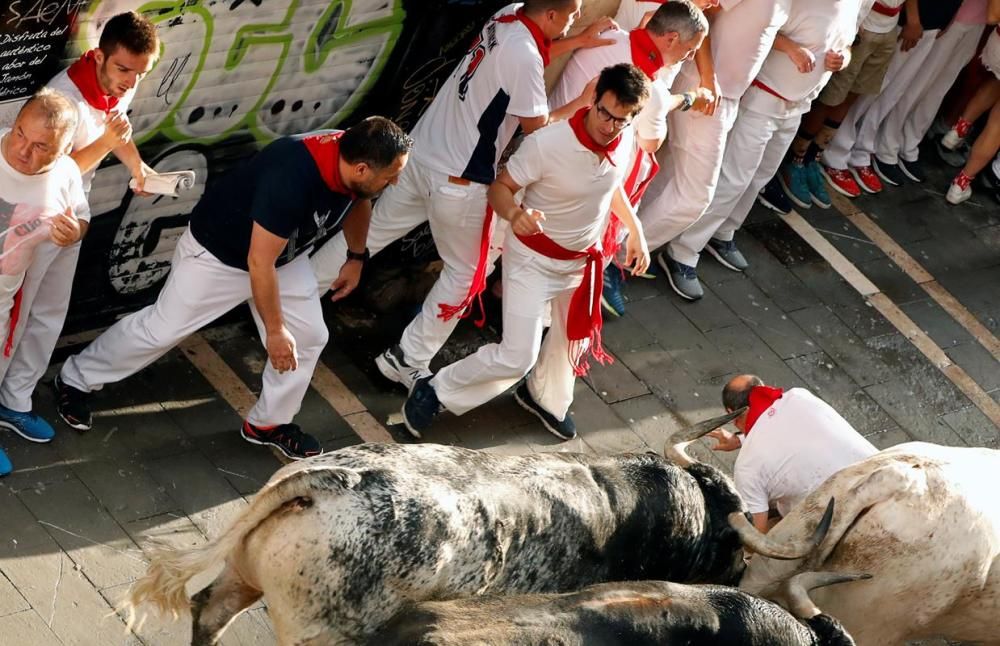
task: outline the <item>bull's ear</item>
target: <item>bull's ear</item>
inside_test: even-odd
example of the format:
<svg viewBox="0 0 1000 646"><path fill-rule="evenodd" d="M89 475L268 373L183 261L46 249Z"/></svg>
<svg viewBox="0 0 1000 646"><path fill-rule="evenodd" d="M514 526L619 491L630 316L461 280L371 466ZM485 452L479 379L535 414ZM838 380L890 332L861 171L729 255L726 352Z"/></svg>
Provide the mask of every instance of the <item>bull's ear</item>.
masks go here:
<svg viewBox="0 0 1000 646"><path fill-rule="evenodd" d="M686 453L686 448L693 442L710 432L721 427L737 418L746 411L748 407L743 407L735 411L704 420L675 432L668 440L664 448L664 456L683 467L689 466L696 461Z"/></svg>

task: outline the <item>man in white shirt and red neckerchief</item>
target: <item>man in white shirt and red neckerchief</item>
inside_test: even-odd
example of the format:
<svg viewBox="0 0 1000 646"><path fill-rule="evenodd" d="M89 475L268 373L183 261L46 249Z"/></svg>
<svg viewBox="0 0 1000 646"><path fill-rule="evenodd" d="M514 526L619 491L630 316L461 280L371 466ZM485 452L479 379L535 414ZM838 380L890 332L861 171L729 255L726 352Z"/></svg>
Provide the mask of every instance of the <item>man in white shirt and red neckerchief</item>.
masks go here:
<svg viewBox="0 0 1000 646"><path fill-rule="evenodd" d="M528 136L489 190L489 200L496 213L511 224L504 244L503 341L481 347L476 353L439 371L436 376L417 379L402 410L406 427L417 438L430 426L441 407L460 415L501 394L531 372L514 395L519 404L540 419L547 430L565 441L576 436L575 426L568 412L573 396L575 376L586 373L589 354L602 363L609 359L601 347L601 280L603 257L600 245L610 211L614 210L628 229L627 260L635 274L648 267L649 258L641 228L621 184L633 153L632 130L627 127L649 96L649 80L642 71L630 64L618 64L601 71L592 106L580 109L569 121L556 123ZM552 327L542 341L543 324L551 306ZM514 195L524 189L523 204L516 203Z"/></svg>
<svg viewBox="0 0 1000 646"><path fill-rule="evenodd" d="M10 324L16 320L19 307L17 297L26 270L37 247L47 241L61 247L73 244L79 239L81 222L90 217L78 166L68 157L72 133L76 126L76 113L72 105L57 93L44 88L30 98L21 108L11 128L0 128L0 272L0 342L6 352L12 340ZM53 428L17 425L0 418L0 427L10 430L33 442L49 442L54 436ZM0 476L9 474L13 466L0 448Z"/></svg>
<svg viewBox="0 0 1000 646"><path fill-rule="evenodd" d="M424 222L428 222L444 266L420 313L405 329L400 340L375 360L384 377L409 388L417 376L429 374L430 361L445 343L459 320L485 288L493 217L487 209L486 189L495 177L497 162L518 128L529 134L549 122L568 117L589 99L581 95L571 105L549 113L542 71L551 58L576 47L606 45L598 35L612 25L610 19L599 20L578 37L562 38L579 14L581 0L528 0L523 4L508 5L490 19L412 131L415 143L412 158L397 186L392 187L376 203L368 236L368 248L373 255ZM312 257L320 292L334 289L333 300L346 296L358 283L360 268L345 263L346 240L338 234Z"/></svg>
<svg viewBox="0 0 1000 646"><path fill-rule="evenodd" d="M133 141L126 113L138 83L152 67L159 52L159 43L154 25L138 13L129 12L113 16L105 25L97 48L87 52L75 63L52 79L46 86L64 95L75 107L78 117L70 154L82 173L83 189L88 195L96 168L108 152L113 152L131 172L140 193L144 177L150 170L143 162ZM32 394L47 368L66 317L80 248L79 238L76 243L64 247L48 242L38 246L20 292L20 320L16 324L13 352L0 357L0 361L9 363L0 388L0 420L27 433L51 434L51 426L32 412ZM82 219L80 239L86 234L90 219Z"/></svg>
<svg viewBox="0 0 1000 646"><path fill-rule="evenodd" d="M851 45L859 28L860 0L825 0L821 2L791 2L785 22L757 77L741 100L737 120L728 137L718 185L712 203L699 219L671 242L665 268L673 290L686 300L696 300L704 294L695 270L701 250L709 248L724 258L726 250L738 252L734 239L735 231L742 225L760 190L775 174L797 132L802 117L834 72L844 68L849 62ZM803 73L788 51L797 51L803 48L808 49L816 59L824 62ZM742 267L721 263L736 271L741 271L747 266L744 258Z"/></svg>
<svg viewBox="0 0 1000 646"><path fill-rule="evenodd" d="M722 391L723 404L728 413L747 408L733 423L740 433L735 434L720 429L708 434L719 442L712 449L722 451L740 450L734 469L735 485L753 518L754 525L763 533L769 530L768 516L772 504L782 517L834 473L877 452L876 448L862 436L828 404L803 388L782 389L767 386L758 376L746 374L731 378Z"/></svg>
<svg viewBox="0 0 1000 646"><path fill-rule="evenodd" d="M633 123L636 135L635 158L630 164L624 187L633 207L637 209L643 194L660 167L655 156L667 135L667 114L676 109L703 109L715 100L710 91L696 85L681 94L672 95L670 89L681 63L691 58L701 45L708 32L708 24L702 12L692 3L682 0L674 0L661 4L650 16L644 27L638 27L628 32L612 30L603 34L613 43L605 47L577 51L570 59L550 97L550 105L561 105L577 95L607 65L629 61L644 71L651 81L651 97ZM625 303L621 290L624 279L621 269L611 262L604 271L602 305L614 316L624 315ZM617 218L612 217L602 246L607 258L614 257L624 233Z"/></svg>

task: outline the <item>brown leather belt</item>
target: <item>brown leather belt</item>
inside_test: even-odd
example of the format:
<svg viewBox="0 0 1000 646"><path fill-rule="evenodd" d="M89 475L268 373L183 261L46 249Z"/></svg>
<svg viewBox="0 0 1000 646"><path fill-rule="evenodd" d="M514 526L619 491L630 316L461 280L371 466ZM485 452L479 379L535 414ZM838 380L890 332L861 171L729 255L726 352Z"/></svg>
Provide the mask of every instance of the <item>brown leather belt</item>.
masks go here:
<svg viewBox="0 0 1000 646"><path fill-rule="evenodd" d="M472 182L469 180L464 178L453 176L448 176L448 182L454 184L464 186L469 186Z"/></svg>

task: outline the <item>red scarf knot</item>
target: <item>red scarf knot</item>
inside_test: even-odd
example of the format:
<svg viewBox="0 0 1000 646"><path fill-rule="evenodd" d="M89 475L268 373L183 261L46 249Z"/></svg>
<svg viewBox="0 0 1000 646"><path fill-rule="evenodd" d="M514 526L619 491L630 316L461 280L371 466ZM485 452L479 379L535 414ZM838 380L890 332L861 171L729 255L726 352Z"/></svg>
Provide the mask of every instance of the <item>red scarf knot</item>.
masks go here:
<svg viewBox="0 0 1000 646"><path fill-rule="evenodd" d="M90 106L107 114L116 107L119 101L117 97L106 94L98 79L95 49L85 53L67 69L67 74L80 91L83 97Z"/></svg>
<svg viewBox="0 0 1000 646"><path fill-rule="evenodd" d="M331 133L324 133L304 136L302 140L317 166L323 181L331 191L348 196L353 200L357 200L357 195L346 186L340 173L339 163L340 159L339 140L343 133L342 131Z"/></svg>
<svg viewBox="0 0 1000 646"><path fill-rule="evenodd" d="M557 260L569 260L586 259L583 280L572 295L566 323L567 338L569 342L569 360L576 376L586 375L590 367L588 355L603 364L609 364L614 360L603 348L601 340L602 318L600 301L603 287L603 256L596 244L583 251L574 251L561 246L542 232L531 236L517 235L518 239L529 248L543 256Z"/></svg>
<svg viewBox="0 0 1000 646"><path fill-rule="evenodd" d="M663 67L665 63L661 53L653 41L651 36L645 28L632 30L629 34L632 60L634 65L642 70L650 80L654 80L658 71Z"/></svg>
<svg viewBox="0 0 1000 646"><path fill-rule="evenodd" d="M749 409L747 412L747 418L744 430L744 434L748 436L752 428L760 416L768 409L783 395L783 390L779 388L775 388L767 386L756 386L751 388L749 395Z"/></svg>
<svg viewBox="0 0 1000 646"><path fill-rule="evenodd" d="M520 21L527 29L534 40L542 60L544 66L548 67L551 57L550 52L552 41L543 32L540 26L525 14L523 8L519 8L515 13L498 17L494 20L499 23L511 23L515 21Z"/></svg>
<svg viewBox="0 0 1000 646"><path fill-rule="evenodd" d="M591 109L590 105L579 110L568 120L569 124L578 140L587 149L602 157L614 166L615 164L610 156L617 148L621 140L620 134L614 139L606 145L601 145L596 142L587 131L585 125L585 120L587 115Z"/></svg>

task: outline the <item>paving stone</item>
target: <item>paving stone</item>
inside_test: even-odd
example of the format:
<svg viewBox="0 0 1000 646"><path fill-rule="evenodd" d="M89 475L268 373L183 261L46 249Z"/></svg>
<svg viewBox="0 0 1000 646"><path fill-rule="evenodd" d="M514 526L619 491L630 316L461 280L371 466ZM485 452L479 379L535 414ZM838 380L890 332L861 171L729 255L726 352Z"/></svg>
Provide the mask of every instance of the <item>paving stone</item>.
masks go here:
<svg viewBox="0 0 1000 646"><path fill-rule="evenodd" d="M937 411L905 383L897 381L867 386L864 390L896 421L906 434L920 441L956 446L967 446L966 442L940 418L941 413Z"/></svg>
<svg viewBox="0 0 1000 646"><path fill-rule="evenodd" d="M22 555L28 554L37 549L58 548L43 527L39 525L35 517L10 487L0 484L0 552L0 559L9 558L17 558Z"/></svg>
<svg viewBox="0 0 1000 646"><path fill-rule="evenodd" d="M27 602L19 592L14 587L6 577L0 574L0 626L3 625L2 618L8 615L21 612L30 608ZM0 629L0 635L5 635L1 627Z"/></svg>
<svg viewBox="0 0 1000 646"><path fill-rule="evenodd" d="M242 423L242 419L220 395L215 395L189 400L189 405L182 407L167 410L167 414L174 423L189 437L195 439L222 435L226 434L237 435Z"/></svg>
<svg viewBox="0 0 1000 646"><path fill-rule="evenodd" d="M747 235L736 238L740 247L752 265L744 274L786 313L819 304L820 300L801 280L776 258L754 237Z"/></svg>
<svg viewBox="0 0 1000 646"><path fill-rule="evenodd" d="M730 377L743 373L757 373L768 383L781 384L785 389L804 384L798 376L762 341L755 334L756 328L740 323L728 327L708 332L706 336L716 347L720 357L728 363L726 373L712 375L699 382L717 388L716 393L720 392L725 383Z"/></svg>
<svg viewBox="0 0 1000 646"><path fill-rule="evenodd" d="M57 447L57 442L41 444L26 441L18 437L6 442L8 435L5 431L3 448L14 467L14 472L4 478L4 483L13 490L31 489L57 483L74 477L70 462L62 457Z"/></svg>
<svg viewBox="0 0 1000 646"><path fill-rule="evenodd" d="M735 281L718 286L716 292L736 313L741 320L782 359L812 352L818 348L799 327L769 298L750 281Z"/></svg>
<svg viewBox="0 0 1000 646"><path fill-rule="evenodd" d="M145 571L145 564L138 549L118 523L108 514L103 505L79 480L75 479L48 485L42 491L22 491L19 495L21 499L50 535L99 589L134 580Z"/></svg>
<svg viewBox="0 0 1000 646"><path fill-rule="evenodd" d="M602 339L606 348L617 354L622 354L643 347L651 345L656 342L653 334L642 325L635 314L635 310L642 310L645 306L645 302L630 304L626 317L615 319L608 318L604 322L604 326L602 330Z"/></svg>
<svg viewBox="0 0 1000 646"><path fill-rule="evenodd" d="M850 221L838 212L831 215L831 211L819 211L812 216L803 214L809 222L839 251L850 261L856 265L886 258L884 252Z"/></svg>
<svg viewBox="0 0 1000 646"><path fill-rule="evenodd" d="M670 409L683 416L709 416L711 411L717 411L717 390L703 385L686 372L684 368L672 362L662 349L651 347L628 354L624 358L631 371L639 377Z"/></svg>
<svg viewBox="0 0 1000 646"><path fill-rule="evenodd" d="M647 394L650 392L647 386L632 374L623 362L614 357L613 363L602 365L593 360L589 374L583 380L598 394L605 403L610 404Z"/></svg>
<svg viewBox="0 0 1000 646"><path fill-rule="evenodd" d="M0 633L3 637L4 643L13 645L20 644L35 646L61 646L62 643L34 610L29 609L18 613L0 617Z"/></svg>
<svg viewBox="0 0 1000 646"><path fill-rule="evenodd" d="M898 425L894 424L891 426L865 435L865 438L880 450L883 450L899 444L913 441L915 439L903 431Z"/></svg>
<svg viewBox="0 0 1000 646"><path fill-rule="evenodd" d="M963 343L974 342L973 337L949 314L929 297L900 305L900 309L909 317L943 350Z"/></svg>
<svg viewBox="0 0 1000 646"><path fill-rule="evenodd" d="M977 384L987 391L995 390L1000 387L1000 363L982 346L977 342L971 342L952 347L946 350L946 354L950 357L953 362L963 368Z"/></svg>
<svg viewBox="0 0 1000 646"><path fill-rule="evenodd" d="M142 644L134 636L126 634L124 623L113 614L111 607L93 586L91 581L65 553L55 552L0 561L0 568L62 643L68 646L92 646L96 644L137 645Z"/></svg>
<svg viewBox="0 0 1000 646"><path fill-rule="evenodd" d="M825 353L861 387L886 381L892 378L896 374L875 355L865 343L826 306L816 306L793 312L791 316Z"/></svg>
<svg viewBox="0 0 1000 646"><path fill-rule="evenodd" d="M772 219L757 225L746 226L745 231L758 240L779 262L788 267L793 268L803 264L822 262L822 257L786 224L781 219Z"/></svg>
<svg viewBox="0 0 1000 646"><path fill-rule="evenodd" d="M199 440L195 443L201 451L232 486L241 494L245 496L255 494L282 465L272 452L246 442L236 434L232 434ZM354 436L353 440L360 443L360 438Z"/></svg>
<svg viewBox="0 0 1000 646"><path fill-rule="evenodd" d="M678 302L678 308L684 316L694 324L700 331L704 332L729 325L735 320L735 313L708 286L702 299L692 302L682 302L680 296L674 296Z"/></svg>
<svg viewBox="0 0 1000 646"><path fill-rule="evenodd" d="M793 272L818 295L822 297L825 304L854 334L863 338L891 333L896 329L873 307L830 267L825 262L799 265L792 268Z"/></svg>
<svg viewBox="0 0 1000 646"><path fill-rule="evenodd" d="M942 415L941 420L971 446L994 448L1000 448L1000 431L978 408L970 407Z"/></svg>
<svg viewBox="0 0 1000 646"><path fill-rule="evenodd" d="M585 444L599 455L645 450L645 444L614 412L608 405L581 380L577 380L572 408L573 418L577 425L578 434Z"/></svg>
<svg viewBox="0 0 1000 646"><path fill-rule="evenodd" d="M630 308L627 317L636 321L641 327L639 338L642 340L626 349L637 350L650 347L657 342L661 348L669 350L673 348L684 349L700 342L705 343L703 334L689 319L682 314L674 299L668 295L643 301ZM614 348L618 352L625 348ZM646 334L645 338L641 333L642 329Z"/></svg>
<svg viewBox="0 0 1000 646"><path fill-rule="evenodd" d="M684 421L673 414L665 404L653 395L647 395L614 404L612 408L619 418L626 422L645 444L648 450L661 453L666 440L675 432L686 426Z"/></svg>
<svg viewBox="0 0 1000 646"><path fill-rule="evenodd" d="M879 356L883 362L896 372L898 380L907 386L906 390L919 398L939 415L966 407L970 403L957 386L932 365L902 334L896 333L889 335L869 339L867 343Z"/></svg>
<svg viewBox="0 0 1000 646"><path fill-rule="evenodd" d="M932 275L937 279L947 274L968 275L1000 263L994 250L978 239L977 235L967 231L957 231L950 236L930 238L922 241L903 245L905 250Z"/></svg>
<svg viewBox="0 0 1000 646"><path fill-rule="evenodd" d="M163 487L153 480L147 472L144 464L134 461L93 460L74 465L74 470L79 478L107 511L120 523L156 515L176 509L177 505L166 493Z"/></svg>
<svg viewBox="0 0 1000 646"><path fill-rule="evenodd" d="M926 298L926 292L918 285L893 262L887 258L881 258L856 265L857 268L897 305Z"/></svg>
<svg viewBox="0 0 1000 646"><path fill-rule="evenodd" d="M944 227L936 221L942 219L937 209L927 209L928 197L926 192L911 186L889 188L874 196L864 195L855 201L862 210L895 240L901 244L925 239L941 232Z"/></svg>

